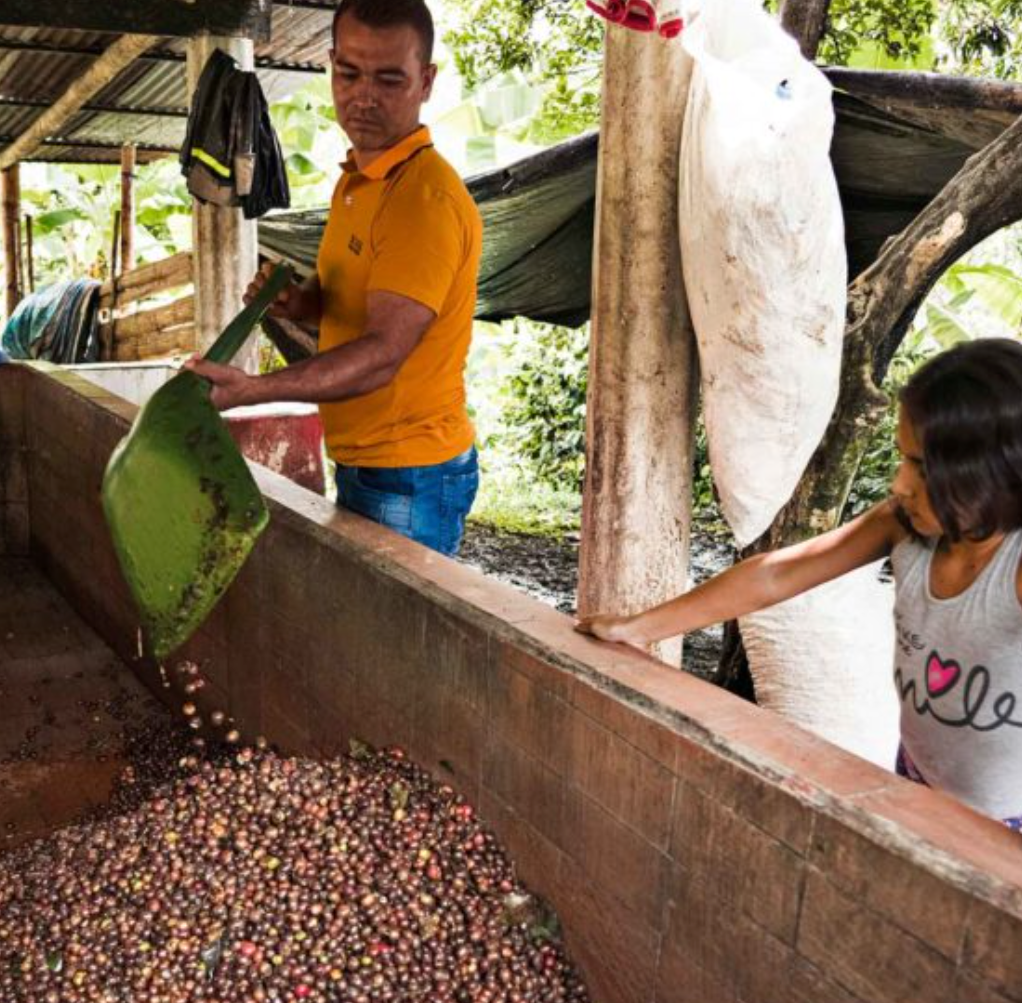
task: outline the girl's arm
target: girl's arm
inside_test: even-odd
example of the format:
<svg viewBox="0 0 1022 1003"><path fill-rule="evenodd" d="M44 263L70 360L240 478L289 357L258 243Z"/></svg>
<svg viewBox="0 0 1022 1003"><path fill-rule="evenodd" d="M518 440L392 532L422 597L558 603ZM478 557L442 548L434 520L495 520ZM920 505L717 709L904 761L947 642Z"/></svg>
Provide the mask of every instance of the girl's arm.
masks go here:
<svg viewBox="0 0 1022 1003"><path fill-rule="evenodd" d="M609 641L617 641L643 646L769 607L888 555L893 547L906 533L896 517L894 502L885 501L847 524L807 541L776 551L754 556L736 565L694 589L658 606L631 616L598 615L581 619L575 629Z"/></svg>

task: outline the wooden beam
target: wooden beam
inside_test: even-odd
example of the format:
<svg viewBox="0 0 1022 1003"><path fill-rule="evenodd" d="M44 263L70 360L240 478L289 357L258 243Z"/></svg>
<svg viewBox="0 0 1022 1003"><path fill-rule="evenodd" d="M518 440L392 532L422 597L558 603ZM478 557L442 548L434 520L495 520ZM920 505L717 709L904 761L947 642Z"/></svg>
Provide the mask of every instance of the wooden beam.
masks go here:
<svg viewBox="0 0 1022 1003"><path fill-rule="evenodd" d="M681 135L692 62L683 49L655 37L617 29L607 31L598 175L587 422L586 469L578 599L580 614L636 612L684 591L687 586L697 369L694 338L683 289L677 205ZM678 666L682 647L676 640L660 646L659 656Z"/></svg>
<svg viewBox="0 0 1022 1003"><path fill-rule="evenodd" d="M20 299L18 254L19 246L20 176L17 164L0 172L0 229L2 227L5 283L5 298L6 318L10 318Z"/></svg>
<svg viewBox="0 0 1022 1003"><path fill-rule="evenodd" d="M0 152L0 170L7 168L29 155L46 139L59 133L69 120L86 102L114 79L143 52L157 41L152 35L126 35L114 42L64 93L51 108L40 116L11 144Z"/></svg>
<svg viewBox="0 0 1022 1003"><path fill-rule="evenodd" d="M272 0L205 0L201 3L189 2L98 2L94 0L4 0L1 17L4 24L48 28L187 37L202 33L241 35L259 41L269 41L272 10Z"/></svg>
<svg viewBox="0 0 1022 1003"><path fill-rule="evenodd" d="M121 164L120 263L120 271L125 272L133 270L135 266L135 201L134 188L136 157L135 146L126 144L122 149Z"/></svg>
<svg viewBox="0 0 1022 1003"><path fill-rule="evenodd" d="M933 73L862 70L832 67L823 70L835 87L863 100L877 102L890 101L934 109L949 108L1003 112L1013 115L1022 114L1022 84L1017 82L955 76Z"/></svg>
<svg viewBox="0 0 1022 1003"><path fill-rule="evenodd" d="M826 28L827 16L831 0L781 0L780 19L783 28L798 41L800 49L804 57L811 61L815 60Z"/></svg>
<svg viewBox="0 0 1022 1003"><path fill-rule="evenodd" d="M192 282L193 266L191 252L184 251L167 258L147 264L118 276L116 280L104 283L100 290L100 308L110 307L114 301L121 306Z"/></svg>

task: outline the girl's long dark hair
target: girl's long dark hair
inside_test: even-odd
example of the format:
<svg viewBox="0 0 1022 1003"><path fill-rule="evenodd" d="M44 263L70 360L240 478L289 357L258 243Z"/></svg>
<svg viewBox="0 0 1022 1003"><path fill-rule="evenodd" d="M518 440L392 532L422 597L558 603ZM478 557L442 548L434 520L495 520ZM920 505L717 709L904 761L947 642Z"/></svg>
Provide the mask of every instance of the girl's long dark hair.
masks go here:
<svg viewBox="0 0 1022 1003"><path fill-rule="evenodd" d="M1022 342L997 338L964 343L938 355L919 369L901 391L900 400L922 446L926 484L931 505L950 541L983 538L1022 527Z"/></svg>

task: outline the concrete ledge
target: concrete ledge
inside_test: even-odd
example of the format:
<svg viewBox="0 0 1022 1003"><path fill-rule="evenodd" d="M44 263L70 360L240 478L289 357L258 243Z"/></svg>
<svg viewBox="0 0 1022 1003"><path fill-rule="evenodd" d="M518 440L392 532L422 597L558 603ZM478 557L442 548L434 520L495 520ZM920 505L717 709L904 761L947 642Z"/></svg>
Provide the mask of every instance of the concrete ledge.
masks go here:
<svg viewBox="0 0 1022 1003"><path fill-rule="evenodd" d="M514 855L523 877L558 907L571 946L599 1003L896 1003L1021 1003L1022 991L1022 841L940 794L909 784L701 681L634 653L575 635L568 617L347 512L267 471L255 468L271 509L271 524L227 597L187 649L212 681L212 699L228 707L248 732L261 732L291 751L326 755L346 749L350 737L397 745L472 798ZM75 377L20 368L21 388L8 398L11 379L0 367L0 437L25 443L32 553L83 613L128 662L135 653L135 618L110 546L97 499L103 465L134 411Z"/></svg>

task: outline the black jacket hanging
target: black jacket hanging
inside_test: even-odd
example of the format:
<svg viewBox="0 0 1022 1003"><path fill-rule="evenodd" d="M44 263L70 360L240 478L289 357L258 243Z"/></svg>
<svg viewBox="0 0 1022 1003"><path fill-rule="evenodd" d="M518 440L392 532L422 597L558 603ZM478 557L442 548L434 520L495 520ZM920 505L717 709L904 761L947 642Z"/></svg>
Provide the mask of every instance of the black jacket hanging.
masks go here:
<svg viewBox="0 0 1022 1003"><path fill-rule="evenodd" d="M185 141L180 154L181 166L190 192L201 201L228 206L241 206L246 219L257 218L271 209L290 207L290 195L282 153L270 120L268 106L255 73L240 70L235 60L216 48L203 69L190 111Z"/></svg>

